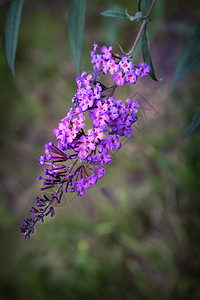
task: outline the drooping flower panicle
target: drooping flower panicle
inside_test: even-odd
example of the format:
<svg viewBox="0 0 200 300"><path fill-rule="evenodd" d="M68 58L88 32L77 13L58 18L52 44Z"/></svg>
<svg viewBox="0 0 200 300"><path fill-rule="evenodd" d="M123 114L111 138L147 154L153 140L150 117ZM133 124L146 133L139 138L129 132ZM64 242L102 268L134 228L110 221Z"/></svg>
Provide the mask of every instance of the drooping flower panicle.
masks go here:
<svg viewBox="0 0 200 300"><path fill-rule="evenodd" d="M138 68L126 55L122 57L112 53L112 47L107 48L106 45L100 48L95 42L91 54L94 73L88 75L85 71L76 79L77 85L77 91L72 100L74 107L70 107L68 113L61 121L58 126L54 131L57 141L57 146L51 142L45 145L45 154L40 157L39 164L46 166L44 173L44 177L37 178L43 182L42 191L53 190L48 198L45 193L42 198L36 197L36 207L31 207L30 212L34 215L23 221L20 230L25 239L30 239L30 234L34 232L34 227L38 220L44 221L44 217L48 215L54 216L54 203L60 203L63 193L73 193L76 191L79 196L85 195L85 190L96 184L98 180L104 176L105 172L104 165L112 163L111 151L115 151L122 146L118 138L124 136L128 139L131 135L133 130L132 125L139 118L135 115L138 111L139 103L129 98L124 101L118 99L114 99L113 95L116 88L127 83L135 84L139 76L144 77L150 72L150 67L145 63L141 63ZM106 74L110 73L114 85L106 86L100 82L100 74ZM86 131L85 124L86 117L89 117L92 123L92 127Z"/></svg>

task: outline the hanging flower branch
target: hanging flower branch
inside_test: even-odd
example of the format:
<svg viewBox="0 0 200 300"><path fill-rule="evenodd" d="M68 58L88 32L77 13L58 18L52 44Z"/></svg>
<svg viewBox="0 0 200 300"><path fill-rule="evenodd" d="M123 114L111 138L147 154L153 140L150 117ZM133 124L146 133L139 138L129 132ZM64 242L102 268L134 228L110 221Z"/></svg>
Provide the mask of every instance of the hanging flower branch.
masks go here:
<svg viewBox="0 0 200 300"><path fill-rule="evenodd" d="M61 121L56 129L54 129L54 134L58 141L57 146L51 142L45 145L45 155L41 156L39 164L47 166L43 176L38 177L43 183L42 191L44 191L44 196L36 198L36 207L31 207L30 212L34 215L24 220L20 230L25 239L29 239L34 230L35 224L39 221L43 222L46 215L55 216L54 204L61 202L63 194L77 192L79 196L84 195L86 190L97 183L105 175L105 170L104 166L112 162L111 153L121 147L119 137L125 136L126 138L130 137L133 131L132 125L138 120L137 114L139 105L138 101L128 98L124 102L120 99L114 99L114 93L117 87L122 86L127 83L136 84L139 77L147 76L151 71L151 67L144 62L136 67L129 57L117 55L112 52L112 47L107 48L106 45L100 48L95 42L91 54L94 73L88 75L85 71L76 79L77 85L77 91L72 100L74 107L70 107L68 113ZM113 84L109 86L103 84L100 76L103 76L110 73ZM90 118L92 125L90 129L85 130L85 122L86 118ZM45 192L53 189L49 197Z"/></svg>

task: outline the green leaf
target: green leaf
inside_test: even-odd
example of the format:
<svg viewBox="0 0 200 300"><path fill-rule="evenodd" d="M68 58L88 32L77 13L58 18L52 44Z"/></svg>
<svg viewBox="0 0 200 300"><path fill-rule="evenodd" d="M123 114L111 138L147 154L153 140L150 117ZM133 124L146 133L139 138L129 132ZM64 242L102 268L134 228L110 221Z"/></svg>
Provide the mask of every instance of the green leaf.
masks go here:
<svg viewBox="0 0 200 300"><path fill-rule="evenodd" d="M22 10L24 0L13 0L10 5L9 8L6 18L5 33L6 56L10 68L12 72L13 76L15 76L15 71L14 67L16 52L18 36L20 23Z"/></svg>
<svg viewBox="0 0 200 300"><path fill-rule="evenodd" d="M176 67L172 88L173 89L178 81L189 72L191 71L200 65L200 25L198 25L194 33L188 41L183 50L177 65Z"/></svg>
<svg viewBox="0 0 200 300"><path fill-rule="evenodd" d="M136 19L134 20L139 19L142 17L142 12L141 11L137 11L134 17Z"/></svg>
<svg viewBox="0 0 200 300"><path fill-rule="evenodd" d="M140 11L141 11L141 0L136 1L138 2L137 6L137 10Z"/></svg>
<svg viewBox="0 0 200 300"><path fill-rule="evenodd" d="M69 10L69 16L68 25L69 37L70 45L74 60L76 68L78 74L80 73L80 69L82 52L83 41L84 29L85 18L86 4L86 0L71 0Z"/></svg>
<svg viewBox="0 0 200 300"><path fill-rule="evenodd" d="M119 18L129 19L128 15L126 15L128 14L120 11L114 10L107 10L102 12L101 11L101 15L108 17L112 17Z"/></svg>
<svg viewBox="0 0 200 300"><path fill-rule="evenodd" d="M108 17L120 18L129 19L131 21L138 21L142 16L142 12L140 11L136 12L135 16L129 15L127 11L127 10L126 8L125 13L124 13L120 11L112 10L108 10L101 12L101 15Z"/></svg>
<svg viewBox="0 0 200 300"><path fill-rule="evenodd" d="M142 37L142 53L144 61L145 62L149 65L150 65L151 69L150 76L153 80L158 81L158 80L155 75L154 69L151 57L149 41L147 30L146 26L145 26Z"/></svg>
<svg viewBox="0 0 200 300"><path fill-rule="evenodd" d="M142 12L141 11L135 12L137 13L133 16L129 15L127 11L127 9L125 10L127 17L128 15L128 19L131 21L139 21L140 20L142 16Z"/></svg>
<svg viewBox="0 0 200 300"><path fill-rule="evenodd" d="M183 139L186 139L200 124L200 107L199 107L196 112L188 129Z"/></svg>

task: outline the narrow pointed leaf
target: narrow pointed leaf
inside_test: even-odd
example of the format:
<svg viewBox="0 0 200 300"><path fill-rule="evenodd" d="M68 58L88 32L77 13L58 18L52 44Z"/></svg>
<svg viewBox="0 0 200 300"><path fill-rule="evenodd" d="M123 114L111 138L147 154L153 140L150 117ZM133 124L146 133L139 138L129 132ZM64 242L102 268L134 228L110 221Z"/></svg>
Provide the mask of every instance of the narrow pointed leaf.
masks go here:
<svg viewBox="0 0 200 300"><path fill-rule="evenodd" d="M185 140L200 124L200 107L199 107L196 112L188 129L184 137Z"/></svg>
<svg viewBox="0 0 200 300"><path fill-rule="evenodd" d="M141 11L141 0L136 1L138 2L137 6L137 10L140 11Z"/></svg>
<svg viewBox="0 0 200 300"><path fill-rule="evenodd" d="M176 67L175 74L172 86L172 90L173 89L178 81L189 72L191 71L200 65L200 24L199 24L196 29L194 33L188 41L183 50L177 65Z"/></svg>
<svg viewBox="0 0 200 300"><path fill-rule="evenodd" d="M24 0L13 0L10 5L6 18L5 33L5 37L6 55L9 66L12 72L13 76L15 76L15 71L14 67L16 52L18 38L21 16L23 5Z"/></svg>
<svg viewBox="0 0 200 300"><path fill-rule="evenodd" d="M69 10L68 26L69 36L70 45L74 60L76 68L78 74L80 73L80 69L82 52L83 41L84 29L85 18L86 4L86 0L71 0Z"/></svg>
<svg viewBox="0 0 200 300"><path fill-rule="evenodd" d="M102 12L101 11L101 15L108 17L112 17L119 18L129 19L128 15L125 13L120 11L114 10L107 10Z"/></svg>
<svg viewBox="0 0 200 300"><path fill-rule="evenodd" d="M142 37L142 53L144 61L145 62L149 65L150 65L151 69L150 76L153 80L158 81L158 80L155 75L154 69L151 57L149 41L147 30L146 26L145 26Z"/></svg>

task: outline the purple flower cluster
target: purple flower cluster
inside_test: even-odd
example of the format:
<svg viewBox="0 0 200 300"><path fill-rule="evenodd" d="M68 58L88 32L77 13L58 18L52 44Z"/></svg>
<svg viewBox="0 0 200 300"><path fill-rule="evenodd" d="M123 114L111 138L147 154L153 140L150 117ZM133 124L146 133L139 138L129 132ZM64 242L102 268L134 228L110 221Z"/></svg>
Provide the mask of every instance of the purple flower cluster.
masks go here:
<svg viewBox="0 0 200 300"><path fill-rule="evenodd" d="M121 86L128 82L132 84L135 84L137 80L139 75L142 77L147 76L149 72L150 74L151 69L150 66L145 63L141 63L138 67L134 66L134 63L127 57L126 56L120 57L118 55L114 55L111 51L112 51L112 47L111 45L108 49L105 45L99 50L101 50L101 54L97 54L96 52L99 48L97 44L95 42L93 46L93 51L91 51L92 61L93 66L95 73L93 74L95 79L96 78L98 77L98 73L101 72L104 74L110 73L111 74L111 78L115 83L117 86Z"/></svg>
<svg viewBox="0 0 200 300"><path fill-rule="evenodd" d="M125 56L121 57L112 53L112 47L107 48L105 45L101 49L95 42L91 52L94 75L84 72L76 79L77 85L77 91L72 100L74 107L70 107L69 111L59 124L58 128L54 129L54 134L58 141L56 146L51 142L45 145L45 155L41 155L39 164L46 166L44 177L38 177L43 183L42 191L53 189L49 197L44 194L42 198L36 197L36 207L31 207L32 217L24 220L20 230L25 239L29 239L30 234L34 232L34 226L38 220L44 221L44 217L48 215L54 216L54 203L60 203L63 193L76 192L80 196L85 195L85 190L96 184L98 180L104 176L105 172L105 165L111 163L112 159L110 153L120 148L121 144L118 138L124 136L129 139L133 130L132 125L138 119L136 115L138 111L139 103L129 98L124 101L118 99L114 99L113 95L117 86L121 86L126 83L136 84L138 76L146 76L150 71L150 67L145 63L141 63L137 68L129 58ZM99 73L105 74L110 73L114 85L106 86L99 81ZM86 130L86 116L90 119L92 124L91 128Z"/></svg>

